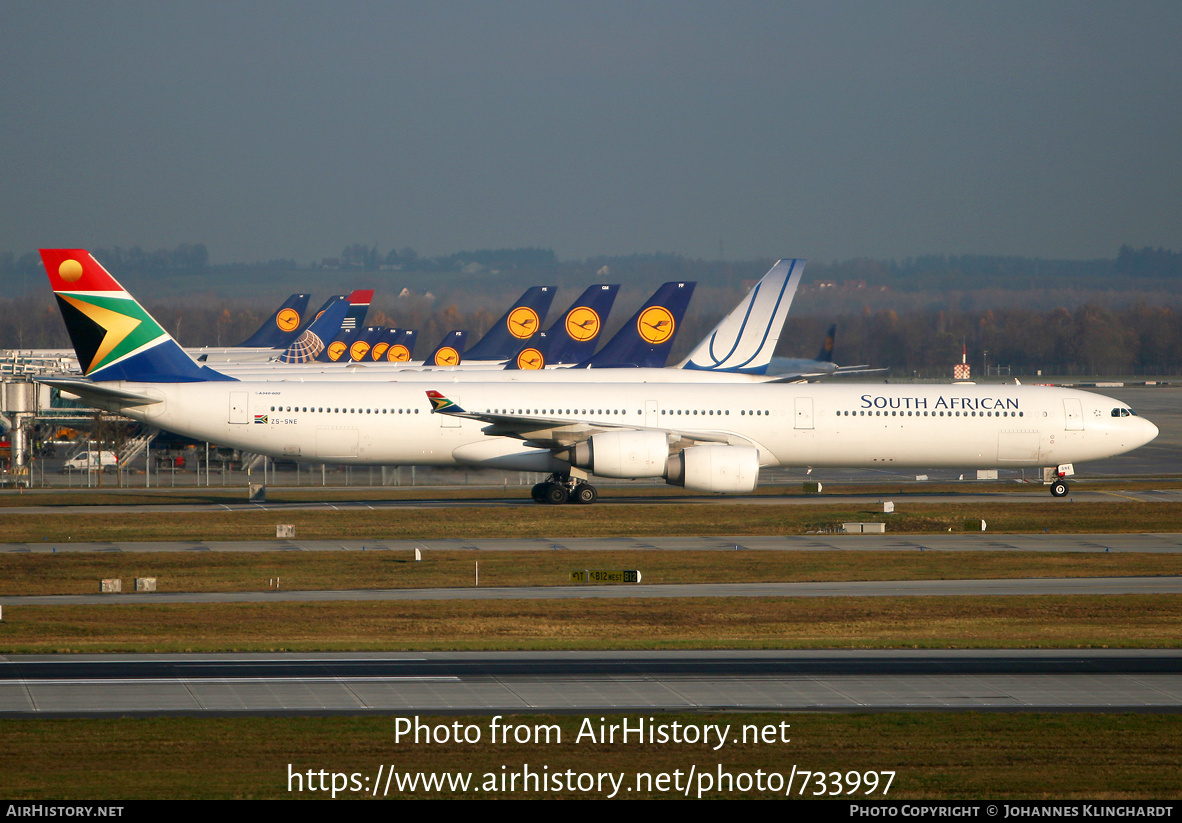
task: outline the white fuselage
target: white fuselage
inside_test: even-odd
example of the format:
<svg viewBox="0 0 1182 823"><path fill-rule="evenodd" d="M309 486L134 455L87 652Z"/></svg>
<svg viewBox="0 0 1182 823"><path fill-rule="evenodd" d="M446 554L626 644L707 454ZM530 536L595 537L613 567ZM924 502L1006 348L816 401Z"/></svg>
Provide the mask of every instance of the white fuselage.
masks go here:
<svg viewBox="0 0 1182 823"><path fill-rule="evenodd" d="M1081 462L1113 456L1147 443L1158 434L1152 423L1127 412L1127 404L1104 396L1070 389L1008 385L783 384L711 386L672 384L447 383L438 386L449 399L470 412L540 418L611 428L664 430L673 442L681 435L705 434L710 441L757 447L761 466L830 467L1036 467ZM481 465L528 470L561 469L548 450L532 448L516 438L484 435L485 422L432 413L425 393L430 383L199 382L170 384L121 383L120 388L162 399L160 403L121 409L125 414L179 434L253 452L313 462L395 465Z"/></svg>

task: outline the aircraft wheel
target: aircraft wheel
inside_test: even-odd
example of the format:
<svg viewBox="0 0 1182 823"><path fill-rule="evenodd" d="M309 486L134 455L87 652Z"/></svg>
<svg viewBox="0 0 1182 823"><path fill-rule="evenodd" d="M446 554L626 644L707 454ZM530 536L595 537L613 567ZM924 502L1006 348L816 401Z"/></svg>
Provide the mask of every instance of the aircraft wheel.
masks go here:
<svg viewBox="0 0 1182 823"><path fill-rule="evenodd" d="M584 483L580 483L575 488L570 497L571 502L579 504L591 504L596 502L598 496L597 491L594 486Z"/></svg>
<svg viewBox="0 0 1182 823"><path fill-rule="evenodd" d="M1067 495L1069 490L1067 485L1063 480L1058 480L1051 484L1051 494L1055 497L1063 497Z"/></svg>
<svg viewBox="0 0 1182 823"><path fill-rule="evenodd" d="M546 503L553 504L562 504L567 502L569 495L568 491L563 485L555 483L549 483L544 493L544 499Z"/></svg>
<svg viewBox="0 0 1182 823"><path fill-rule="evenodd" d="M545 490L548 483L538 483L533 486L531 490L531 497L536 502L545 502Z"/></svg>

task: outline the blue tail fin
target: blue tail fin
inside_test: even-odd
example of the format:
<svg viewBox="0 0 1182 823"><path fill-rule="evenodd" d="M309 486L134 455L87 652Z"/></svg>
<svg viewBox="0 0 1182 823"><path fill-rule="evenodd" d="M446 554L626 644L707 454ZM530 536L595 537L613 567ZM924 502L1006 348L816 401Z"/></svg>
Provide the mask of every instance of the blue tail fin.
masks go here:
<svg viewBox="0 0 1182 823"><path fill-rule="evenodd" d="M423 366L456 366L460 364L464 356L464 342L467 333L463 331L452 331L444 337L440 344L428 356L423 362Z"/></svg>
<svg viewBox="0 0 1182 823"><path fill-rule="evenodd" d="M331 341L339 331L342 322L349 308L348 296L338 295L327 302L313 321L302 333L277 359L280 363L306 363L317 359L326 349L327 345L325 341Z"/></svg>
<svg viewBox="0 0 1182 823"><path fill-rule="evenodd" d="M292 294L282 305L255 333L236 347L273 348L284 348L296 339L305 316L310 295L306 294Z"/></svg>
<svg viewBox="0 0 1182 823"><path fill-rule="evenodd" d="M579 367L626 367L659 368L664 366L696 284L692 282L670 282L662 285L644 305L602 349Z"/></svg>
<svg viewBox="0 0 1182 823"><path fill-rule="evenodd" d="M618 284L598 284L587 288L564 315L547 330L549 341L545 361L549 365L582 363L592 356L619 289Z"/></svg>
<svg viewBox="0 0 1182 823"><path fill-rule="evenodd" d="M555 286L529 288L521 297L464 356L466 360L503 361L513 357L522 344L541 330L541 325L556 292Z"/></svg>

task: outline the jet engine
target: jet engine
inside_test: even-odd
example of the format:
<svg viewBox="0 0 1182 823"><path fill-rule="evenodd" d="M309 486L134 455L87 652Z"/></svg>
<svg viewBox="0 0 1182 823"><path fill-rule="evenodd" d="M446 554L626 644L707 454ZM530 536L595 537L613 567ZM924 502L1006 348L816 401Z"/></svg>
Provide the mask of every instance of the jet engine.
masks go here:
<svg viewBox="0 0 1182 823"><path fill-rule="evenodd" d="M572 450L572 464L602 477L625 478L659 477L665 474L669 451L666 434L655 431L618 431L592 435L588 440L578 443Z"/></svg>
<svg viewBox="0 0 1182 823"><path fill-rule="evenodd" d="M667 459L666 482L671 485L681 486L692 490L722 493L749 493L757 487L759 471L759 451L754 447L722 445L702 445L687 448Z"/></svg>

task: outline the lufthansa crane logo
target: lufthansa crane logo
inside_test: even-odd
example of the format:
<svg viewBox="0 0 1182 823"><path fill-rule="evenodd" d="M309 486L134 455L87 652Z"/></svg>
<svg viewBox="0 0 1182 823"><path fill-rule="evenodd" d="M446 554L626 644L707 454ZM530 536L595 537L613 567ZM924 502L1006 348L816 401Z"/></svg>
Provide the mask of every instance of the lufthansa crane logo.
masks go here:
<svg viewBox="0 0 1182 823"><path fill-rule="evenodd" d="M516 363L519 370L531 370L542 369L544 366L544 357L538 349L534 348L526 348L521 351L516 358Z"/></svg>
<svg viewBox="0 0 1182 823"><path fill-rule="evenodd" d="M406 362L410 360L410 353L406 346L401 344L397 344L390 347L386 353L386 357L389 362Z"/></svg>
<svg viewBox="0 0 1182 823"><path fill-rule="evenodd" d="M345 352L347 347L345 343L341 341L333 341L328 348L328 358L333 361L338 361Z"/></svg>
<svg viewBox="0 0 1182 823"><path fill-rule="evenodd" d="M669 310L659 306L651 306L643 311L637 321L638 332L643 340L652 345L659 345L669 340L674 333L675 323L673 316Z"/></svg>
<svg viewBox="0 0 1182 823"><path fill-rule="evenodd" d="M592 309L585 307L577 307L569 312L565 321L565 330L571 338L580 342L592 339L599 333L601 322L599 315Z"/></svg>
<svg viewBox="0 0 1182 823"><path fill-rule="evenodd" d="M276 315L276 322L277 326L281 331L288 332L294 331L299 325L300 321L300 316L298 312L291 308L284 308Z"/></svg>
<svg viewBox="0 0 1182 823"><path fill-rule="evenodd" d="M519 339L526 339L530 337L539 329L539 318L537 312L527 306L520 306L513 309L507 317L507 328L512 335Z"/></svg>
<svg viewBox="0 0 1182 823"><path fill-rule="evenodd" d="M372 360L376 361L380 360L390 345L386 342L380 342L373 347L370 354Z"/></svg>
<svg viewBox="0 0 1182 823"><path fill-rule="evenodd" d="M370 347L367 341L355 341L350 348L350 356L353 361L361 361L365 356L369 350Z"/></svg>
<svg viewBox="0 0 1182 823"><path fill-rule="evenodd" d="M435 365L446 366L453 366L458 364L459 360L459 355L456 349L449 346L445 346L436 353L434 361Z"/></svg>

